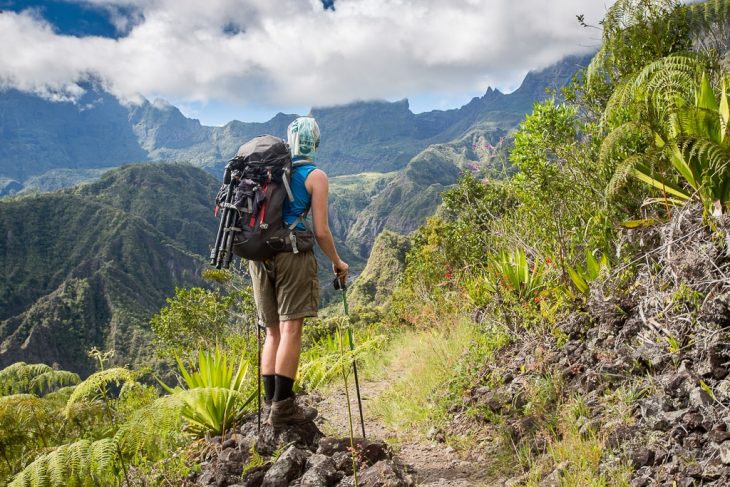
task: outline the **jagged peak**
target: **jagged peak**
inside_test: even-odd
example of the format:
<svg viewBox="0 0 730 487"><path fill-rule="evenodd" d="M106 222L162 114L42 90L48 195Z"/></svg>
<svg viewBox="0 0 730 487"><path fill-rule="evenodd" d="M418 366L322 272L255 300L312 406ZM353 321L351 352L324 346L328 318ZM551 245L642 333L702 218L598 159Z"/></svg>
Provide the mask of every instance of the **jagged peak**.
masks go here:
<svg viewBox="0 0 730 487"><path fill-rule="evenodd" d="M166 111L175 109L176 110L177 108L173 106L170 102L162 98L156 98L150 105L154 108L160 110L164 110Z"/></svg>

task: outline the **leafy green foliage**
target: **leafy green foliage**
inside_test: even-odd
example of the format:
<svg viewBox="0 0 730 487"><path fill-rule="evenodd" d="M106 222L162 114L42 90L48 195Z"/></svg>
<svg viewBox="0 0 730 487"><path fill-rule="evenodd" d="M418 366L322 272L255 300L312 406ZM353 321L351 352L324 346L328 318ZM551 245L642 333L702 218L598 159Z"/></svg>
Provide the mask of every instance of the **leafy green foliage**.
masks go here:
<svg viewBox="0 0 730 487"><path fill-rule="evenodd" d="M45 364L27 364L23 362L17 362L0 371L0 396L14 394L32 392L40 393L49 392L65 386L77 384L81 380L77 374L66 371L56 370Z"/></svg>
<svg viewBox="0 0 730 487"><path fill-rule="evenodd" d="M198 348L212 348L225 341L226 337L236 334L243 323L238 322L232 314L234 310L247 306L249 310L252 306L252 296L250 290L243 294L234 293L223 296L220 292L201 288L178 288L174 297L167 300L168 305L151 319L151 326L157 338L157 345L163 356L189 352Z"/></svg>
<svg viewBox="0 0 730 487"><path fill-rule="evenodd" d="M77 386L74 389L66 405L66 413L70 414L75 405L81 401L108 400L108 390L111 385L121 386L122 384L135 381L139 374L126 368L111 368L93 374Z"/></svg>
<svg viewBox="0 0 730 487"><path fill-rule="evenodd" d="M695 197L702 201L707 211L722 213L730 199L730 184L728 180L728 161L730 157L730 138L726 137L730 108L727 95L727 81L721 77L719 99L702 60L694 56L671 56L647 65L627 86L625 98L636 106L635 110L625 115L630 121L616 128L604 141L601 153L603 164L610 164L612 159L624 157L609 185L609 192L617 193L628 174L662 191L664 197L650 200L666 204L681 204ZM633 145L630 140L634 133L642 133L643 143ZM617 146L631 147L617 157ZM607 112L608 124L617 117Z"/></svg>
<svg viewBox="0 0 730 487"><path fill-rule="evenodd" d="M607 256L603 254L600 259L596 258L593 252L586 250L585 256L586 260L586 267L577 266L568 268L569 275L572 282L578 291L584 294L589 294L589 283L599 278L604 269L610 269L610 263Z"/></svg>
<svg viewBox="0 0 730 487"><path fill-rule="evenodd" d="M409 323L436 328L466 315L484 337L497 328L524 347L524 335L538 342L547 335L560 348L569 338L558 324L570 314L581 312L590 282L601 278L614 266L621 269L619 275L632 274L632 239L617 238L619 233L662 220L670 206L699 198L709 211L726 210L727 162L730 158L725 141L730 114L726 69L709 46L727 38L730 1L716 1L685 5L673 0L619 0L612 6L604 22L604 45L588 70L557 98L536 105L515 134L510 160L517 172L511 180L497 184L474 177L460 179L458 187L443 193L443 210L413 234L413 243L402 282L394 294L388 318L395 323ZM548 470L536 470L530 481L538 482L559 463L570 459L571 465L562 478L573 485L608 484L601 456L604 443L587 433L571 429L577 418L561 418L561 409L587 415L585 404L567 402L559 376L525 368L527 401L517 414L530 414L552 438L547 452L540 455L540 462L548 459ZM502 384L497 364L487 362L458 372L460 377L454 379L453 402L421 415L421 422L433 422L448 407L463 403L464 391L482 385ZM537 462L528 439L506 438L510 469L518 458L528 467ZM620 466L617 478L627 482L629 470ZM643 204L651 200L663 202L662 207ZM667 343L675 352L682 343ZM664 193L651 194L658 186Z"/></svg>
<svg viewBox="0 0 730 487"><path fill-rule="evenodd" d="M380 349L386 341L386 337L370 328L356 330L354 339L356 344L355 350L341 350L341 342L346 334L346 324L341 320L336 329L331 333L321 338L303 351L297 381L299 386L312 390L316 389L334 380L344 369L348 370L353 361L359 361Z"/></svg>
<svg viewBox="0 0 730 487"><path fill-rule="evenodd" d="M188 423L190 432L201 437L205 433L221 435L244 414L246 406L255 398L255 392L250 392L253 388L248 374L249 364L245 359L231 360L227 354L217 347L212 351L199 351L197 359L197 369L189 370L179 358L177 360L178 366L186 387L173 389L163 385L167 391L178 396L183 405L181 415Z"/></svg>
<svg viewBox="0 0 730 487"><path fill-rule="evenodd" d="M157 353L164 357L193 354L200 349L212 349L218 346L228 349L239 349L247 347L247 340L240 337L249 338L258 321L252 289L240 273L226 270L206 270L203 274L204 279L213 284L214 289L196 288L178 288L174 297L166 299L168 304L152 317L150 324L156 336Z"/></svg>
<svg viewBox="0 0 730 487"><path fill-rule="evenodd" d="M521 249L517 249L511 252L502 252L494 264L494 268L499 278L502 285L510 292L514 293L520 300L528 302L536 299L541 292L546 289L546 283L547 279L545 267L536 259L532 265L528 262L525 252Z"/></svg>
<svg viewBox="0 0 730 487"><path fill-rule="evenodd" d="M50 453L40 456L10 483L8 487L59 487L107 485L116 485L121 465L116 442L112 439L105 438L97 441L83 440L70 444L61 446Z"/></svg>
<svg viewBox="0 0 730 487"><path fill-rule="evenodd" d="M677 0L618 0L609 9L602 23L603 39L602 46L587 69L585 83L582 88L586 93L586 101L589 108L600 113L611 94L623 81L626 77L636 73L649 62L662 58L673 53L687 51L691 48L690 29L686 22L679 21L681 5Z"/></svg>
<svg viewBox="0 0 730 487"><path fill-rule="evenodd" d="M112 352L92 351L102 369L74 387L60 389L41 397L30 394L16 394L0 397L0 458L6 462L0 465L0 473L7 473L9 478L15 475L12 485L54 486L59 485L118 485L129 480L130 467L134 467L135 477L150 483L158 471L166 471L165 475L185 475L184 450L192 435L214 430L219 434L231 426L254 397L252 382L247 374L249 364L245 360L230 361L220 349L208 352L200 352L196 370L189 370L180 362L181 373L188 388L168 389L171 394L160 397L156 388L140 383L141 373L123 368L103 368L112 357ZM28 367L24 365L9 369L22 381L25 374L20 372ZM167 461L172 456L184 462Z"/></svg>

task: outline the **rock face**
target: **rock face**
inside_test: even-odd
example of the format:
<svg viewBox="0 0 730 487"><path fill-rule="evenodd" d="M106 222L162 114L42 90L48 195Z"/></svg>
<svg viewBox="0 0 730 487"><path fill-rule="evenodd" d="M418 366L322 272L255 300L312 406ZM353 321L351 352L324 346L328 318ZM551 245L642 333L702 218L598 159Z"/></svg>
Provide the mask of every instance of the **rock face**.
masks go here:
<svg viewBox="0 0 730 487"><path fill-rule="evenodd" d="M262 425L259 433L255 415L251 415L236 431L231 431L223 437L212 438L208 443L208 452L201 473L189 477L189 486L214 487L282 487L293 485L305 487L355 486L354 466L357 468L358 485L374 487L381 486L397 487L414 485L410 476L394 456L391 450L384 442L355 439L353 455L349 438L327 438L312 422L277 430L269 425Z"/></svg>
<svg viewBox="0 0 730 487"><path fill-rule="evenodd" d="M672 220L664 225L628 233L625 244L641 262L629 281L618 272L593 282L584 308L565 318L559 325L564 341L533 343L526 339L506 348L494 362L485 367L484 375L492 380L471 390L466 402L486 416L497 413L506 418L507 429L514 444L528 445L538 457L544 450L545 441L540 435L539 419L524 405L530 377L560 375L565 394L580 396L587 407L575 424L584 438L597 434L605 440L601 468L616 460L633 467L631 486L679 485L730 486L730 413L726 407L730 398L730 279L730 242L726 241L730 224L728 216L713 221L714 233L703 220L701 208L690 206L676 212ZM605 401L622 394L628 407L624 418L617 417ZM561 473L552 473L542 478L544 485L560 485Z"/></svg>

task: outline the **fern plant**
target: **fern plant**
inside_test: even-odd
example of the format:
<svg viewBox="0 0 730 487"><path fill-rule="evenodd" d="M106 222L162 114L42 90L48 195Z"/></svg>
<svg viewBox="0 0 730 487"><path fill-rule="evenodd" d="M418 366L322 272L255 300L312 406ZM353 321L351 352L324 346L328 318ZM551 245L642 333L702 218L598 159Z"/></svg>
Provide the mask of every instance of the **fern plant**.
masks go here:
<svg viewBox="0 0 730 487"><path fill-rule="evenodd" d="M722 213L730 200L730 183L728 179L728 164L730 160L730 137L727 137L730 118L730 105L727 92L727 81L724 77L719 80L719 97L713 87L710 74L705 67L702 59L695 56L672 56L647 65L623 90L614 93L614 98L631 100L636 108L630 115L630 120L613 129L603 142L601 152L602 163L611 164L613 160L621 160L607 189L610 194L616 194L624 185L629 175L663 192L663 198L653 198L648 201L667 204L681 204L693 198L700 199L706 210L716 214ZM616 110L612 109L625 103L611 101L603 122L610 126L616 123Z"/></svg>
<svg viewBox="0 0 730 487"><path fill-rule="evenodd" d="M586 88L591 89L600 89L605 85L612 87L619 86L624 78L637 72L649 61L662 58L672 53L689 50L690 46L688 31L689 27L686 22L679 22L680 1L675 0L617 0L608 10L602 22L602 46L592 60L586 71Z"/></svg>
<svg viewBox="0 0 730 487"><path fill-rule="evenodd" d="M108 387L112 385L120 386L128 382L135 382L139 376L139 373L125 368L114 368L106 369L91 375L84 381L76 386L69 398L64 412L66 416L70 415L75 405L81 402L89 402L95 400L100 400L106 403L109 399L108 394Z"/></svg>
<svg viewBox="0 0 730 487"><path fill-rule="evenodd" d="M81 380L78 374L72 372L61 370L50 370L34 377L29 384L30 391L37 394L44 394L65 387L79 384Z"/></svg>
<svg viewBox="0 0 730 487"><path fill-rule="evenodd" d="M122 470L122 463L117 442L112 438L105 438L94 442L85 439L74 443L63 445L48 453L39 457L20 473L9 483L9 487L62 487L83 486L118 485Z"/></svg>
<svg viewBox="0 0 730 487"><path fill-rule="evenodd" d="M24 362L18 362L8 366L0 371L0 396L14 394L31 392L32 389L31 384L35 378L54 371L51 367L45 364L28 364Z"/></svg>
<svg viewBox="0 0 730 487"><path fill-rule="evenodd" d="M158 398L152 402L134 411L127 420L118 429L114 438L125 458L129 458L132 463L138 463L145 459L155 460L163 457L173 449L181 444L188 436L181 431L181 411L184 404L179 394L173 394Z"/></svg>
<svg viewBox="0 0 730 487"><path fill-rule="evenodd" d="M357 348L352 351L348 350L343 352L340 347L339 337L346 325L340 321L337 329L321 338L305 350L302 354L297 382L301 386L314 389L330 382L353 362L359 360L381 348L386 339L385 335L380 335L367 332L357 338Z"/></svg>

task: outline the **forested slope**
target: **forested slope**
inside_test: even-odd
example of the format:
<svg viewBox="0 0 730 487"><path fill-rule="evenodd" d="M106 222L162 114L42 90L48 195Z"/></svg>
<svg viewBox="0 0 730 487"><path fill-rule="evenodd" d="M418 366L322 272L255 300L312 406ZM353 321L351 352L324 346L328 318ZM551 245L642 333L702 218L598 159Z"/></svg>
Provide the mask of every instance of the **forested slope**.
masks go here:
<svg viewBox="0 0 730 487"><path fill-rule="evenodd" d="M0 243L3 274L0 290L0 363L7 365L20 359L56 363L65 368L88 374L94 365L86 354L91 347L114 348L120 361L134 361L151 355L148 319L178 287L201 284L200 271L217 227L210 205L218 186L213 178L199 169L181 165L129 166L109 173L96 183L62 192L0 201L0 233L5 237Z"/></svg>

